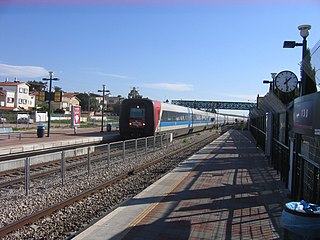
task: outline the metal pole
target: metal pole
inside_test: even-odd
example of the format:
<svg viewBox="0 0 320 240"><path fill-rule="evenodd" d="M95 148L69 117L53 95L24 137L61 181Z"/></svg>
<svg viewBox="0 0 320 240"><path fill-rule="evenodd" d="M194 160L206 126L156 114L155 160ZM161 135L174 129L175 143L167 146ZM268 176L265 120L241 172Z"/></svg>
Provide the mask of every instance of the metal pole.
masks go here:
<svg viewBox="0 0 320 240"><path fill-rule="evenodd" d="M108 145L108 159L107 164L109 168L110 163L110 159L111 155L110 150L110 142Z"/></svg>
<svg viewBox="0 0 320 240"><path fill-rule="evenodd" d="M104 110L105 102L104 104L105 100L105 86L103 83L103 91L102 89L103 95L102 110L102 119L101 128L101 132L104 132Z"/></svg>
<svg viewBox="0 0 320 240"><path fill-rule="evenodd" d="M305 62L304 64L305 59L307 46L307 42L306 37L303 37L302 50L302 54L301 71L301 96L306 95L307 91L306 75L305 68Z"/></svg>
<svg viewBox="0 0 320 240"><path fill-rule="evenodd" d="M147 154L147 136L145 139L145 154Z"/></svg>
<svg viewBox="0 0 320 240"><path fill-rule="evenodd" d="M137 160L137 153L138 143L138 139L135 139L135 157Z"/></svg>
<svg viewBox="0 0 320 240"><path fill-rule="evenodd" d="M90 111L90 92L88 92L88 115Z"/></svg>
<svg viewBox="0 0 320 240"><path fill-rule="evenodd" d="M49 99L48 114L48 124L47 137L51 136L50 135L51 118L51 97L52 81L52 76L53 72L49 72Z"/></svg>
<svg viewBox="0 0 320 240"><path fill-rule="evenodd" d="M87 164L88 176L90 173L90 149L88 146L87 151Z"/></svg>
<svg viewBox="0 0 320 240"><path fill-rule="evenodd" d="M51 108L52 94L51 96L52 90L52 81L55 80L60 80L57 78L53 78L53 72L50 71L49 74L49 78L44 78L41 80L48 81L49 81L49 97L48 106L49 104L48 109L48 124L47 137L51 136L50 135L51 118Z"/></svg>
<svg viewBox="0 0 320 240"><path fill-rule="evenodd" d="M65 153L66 152L62 151L61 156L61 176L62 186L64 186L65 180Z"/></svg>
<svg viewBox="0 0 320 240"><path fill-rule="evenodd" d="M30 183L30 157L26 157L25 162L25 194L27 197L29 193Z"/></svg>
<svg viewBox="0 0 320 240"><path fill-rule="evenodd" d="M98 92L102 92L103 93L103 97L102 110L102 117L101 128L101 132L105 131L103 130L104 124L102 123L104 123L103 119L104 121L104 116L105 100L105 94L106 92L110 92L110 91L105 89L106 85L104 84L103 83L103 88L102 90L98 90Z"/></svg>
<svg viewBox="0 0 320 240"><path fill-rule="evenodd" d="M123 161L125 161L125 141L123 141Z"/></svg>

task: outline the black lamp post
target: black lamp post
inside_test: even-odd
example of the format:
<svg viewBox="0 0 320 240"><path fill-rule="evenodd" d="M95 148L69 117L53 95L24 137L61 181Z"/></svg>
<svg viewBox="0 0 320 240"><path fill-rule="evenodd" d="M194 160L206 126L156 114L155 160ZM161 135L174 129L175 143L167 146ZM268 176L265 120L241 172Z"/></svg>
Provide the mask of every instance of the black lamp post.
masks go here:
<svg viewBox="0 0 320 240"><path fill-rule="evenodd" d="M266 84L270 84L269 88L269 92L274 92L274 83L275 85L274 81L275 77L277 74L278 73L271 73L272 79L273 80L263 80L263 83Z"/></svg>
<svg viewBox="0 0 320 240"><path fill-rule="evenodd" d="M54 74L53 72L49 72L49 78L44 78L41 80L48 81L49 81L49 100L48 105L49 103L48 108L48 124L47 137L51 136L50 135L50 130L51 114L51 106L52 96L51 92L52 86L52 81L56 81L60 80L57 78L53 78L53 74Z"/></svg>
<svg viewBox="0 0 320 240"><path fill-rule="evenodd" d="M104 132L104 116L105 100L105 94L106 92L110 92L110 91L105 89L106 85L104 84L103 83L103 88L102 90L98 90L98 92L102 92L103 94L102 110L102 117L101 128L101 132Z"/></svg>
<svg viewBox="0 0 320 240"><path fill-rule="evenodd" d="M88 115L90 112L90 94L91 94L89 90L88 92Z"/></svg>
<svg viewBox="0 0 320 240"><path fill-rule="evenodd" d="M306 40L309 34L309 30L311 29L311 25L301 25L297 27L300 31L300 35L303 39L303 42L301 43L297 43L294 41L284 41L283 48L293 48L297 46L302 46L302 54L301 73L301 79L300 96L306 95L307 93L307 83L304 59L305 59L307 47L307 40Z"/></svg>

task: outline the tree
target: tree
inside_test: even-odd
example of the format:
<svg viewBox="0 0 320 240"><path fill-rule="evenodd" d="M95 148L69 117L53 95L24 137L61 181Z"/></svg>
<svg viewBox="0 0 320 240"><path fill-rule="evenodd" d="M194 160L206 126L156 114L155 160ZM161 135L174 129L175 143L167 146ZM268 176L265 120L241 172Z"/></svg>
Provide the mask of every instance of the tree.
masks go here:
<svg viewBox="0 0 320 240"><path fill-rule="evenodd" d="M28 81L27 83L29 86L29 91L32 92L38 92L45 91L47 87L47 82L36 81L34 80L32 81Z"/></svg>
<svg viewBox="0 0 320 240"><path fill-rule="evenodd" d="M141 96L138 91L134 86L131 91L130 91L128 95L128 99L140 99L142 98L142 94Z"/></svg>
<svg viewBox="0 0 320 240"><path fill-rule="evenodd" d="M305 94L309 94L312 93L317 92L316 79L316 71L314 67L312 66L311 61L311 56L310 51L311 50L307 49L306 54L303 60L302 70L303 72L304 70L306 79L305 78L306 84Z"/></svg>
<svg viewBox="0 0 320 240"><path fill-rule="evenodd" d="M85 93L81 93L76 96L80 99L80 105L82 110L85 111L97 111L99 108L99 103L95 98L90 96L89 94ZM89 105L90 103L90 107Z"/></svg>
<svg viewBox="0 0 320 240"><path fill-rule="evenodd" d="M121 103L119 102L115 104L114 104L113 108L113 112L117 114L118 115L120 115Z"/></svg>
<svg viewBox="0 0 320 240"><path fill-rule="evenodd" d="M77 95L77 98L81 99L80 100L80 104L81 108L83 111L87 111L88 110L89 96L87 93L81 93Z"/></svg>
<svg viewBox="0 0 320 240"><path fill-rule="evenodd" d="M62 88L58 86L54 86L54 91L57 92L62 91Z"/></svg>

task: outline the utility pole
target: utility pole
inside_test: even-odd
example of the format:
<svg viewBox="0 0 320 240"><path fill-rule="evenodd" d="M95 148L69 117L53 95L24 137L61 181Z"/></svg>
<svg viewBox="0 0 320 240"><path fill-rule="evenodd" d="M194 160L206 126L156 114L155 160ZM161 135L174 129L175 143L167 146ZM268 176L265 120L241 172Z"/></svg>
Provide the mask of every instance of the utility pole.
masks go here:
<svg viewBox="0 0 320 240"><path fill-rule="evenodd" d="M90 111L90 91L88 91L88 115Z"/></svg>
<svg viewBox="0 0 320 240"><path fill-rule="evenodd" d="M50 71L49 74L49 78L44 78L41 80L48 81L49 81L49 92L48 97L49 95L48 110L48 124L47 137L51 136L50 135L50 130L51 114L51 106L52 96L51 92L52 86L52 81L56 81L60 80L57 78L53 78L53 75L54 73Z"/></svg>
<svg viewBox="0 0 320 240"><path fill-rule="evenodd" d="M98 92L102 92L103 94L102 110L102 115L101 128L101 132L104 132L104 116L105 100L105 94L106 92L110 92L110 91L105 89L106 85L105 84L101 85L103 86L103 89L102 90L98 90Z"/></svg>

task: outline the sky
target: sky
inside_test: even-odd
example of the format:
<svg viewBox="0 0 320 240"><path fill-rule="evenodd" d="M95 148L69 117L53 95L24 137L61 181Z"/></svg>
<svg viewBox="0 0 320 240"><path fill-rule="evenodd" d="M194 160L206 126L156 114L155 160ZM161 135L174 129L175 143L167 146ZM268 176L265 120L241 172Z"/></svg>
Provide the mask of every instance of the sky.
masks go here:
<svg viewBox="0 0 320 240"><path fill-rule="evenodd" d="M302 48L286 49L282 48L284 40L303 41L297 28L300 24L308 24L312 26L308 39L308 47L312 48L320 39L320 0L275 0L271 1L247 0L192 0L117 0L0 0L0 81L17 79L22 82L33 80L39 81L49 77L48 72L52 71L59 80L52 83L67 92L86 92L97 93L104 83L113 96L121 95L127 97L132 88L136 87L141 95L156 100L201 100L255 102L258 94L262 96L268 92L269 84L263 84L263 80L271 80L271 72L277 73L283 70L291 70L299 77Z"/></svg>

